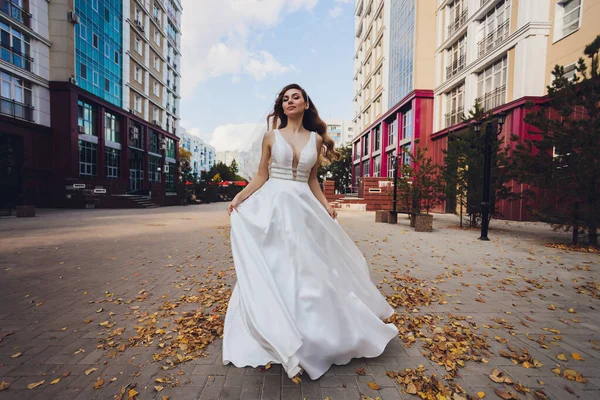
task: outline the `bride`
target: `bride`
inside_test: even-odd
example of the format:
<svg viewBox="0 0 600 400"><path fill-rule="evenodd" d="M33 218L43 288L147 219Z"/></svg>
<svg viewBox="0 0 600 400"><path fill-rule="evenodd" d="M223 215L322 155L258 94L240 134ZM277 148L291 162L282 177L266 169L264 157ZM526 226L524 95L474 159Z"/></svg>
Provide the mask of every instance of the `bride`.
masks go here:
<svg viewBox="0 0 600 400"><path fill-rule="evenodd" d="M326 134L326 124L320 119L315 105L300 86L292 84L283 88L276 99L273 111L267 118L275 129L267 132L262 141L262 153L257 174L243 191L232 200L228 208L231 222L231 242L237 280L226 312L223 345L223 364L233 363L237 367L251 366L255 367L275 363L282 364L290 379L305 370L312 380L319 378L334 364L342 365L357 357L377 357L383 352L388 342L398 334L396 327L381 321L395 312L371 281L366 259L336 220L337 213L328 203L319 185L317 171L321 163L339 159L333 140Z"/></svg>

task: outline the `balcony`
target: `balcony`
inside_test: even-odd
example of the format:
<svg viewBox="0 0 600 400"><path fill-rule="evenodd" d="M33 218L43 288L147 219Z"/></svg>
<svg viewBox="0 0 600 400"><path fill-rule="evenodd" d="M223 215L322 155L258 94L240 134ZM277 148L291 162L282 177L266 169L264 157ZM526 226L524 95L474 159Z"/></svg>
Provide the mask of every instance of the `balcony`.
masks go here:
<svg viewBox="0 0 600 400"><path fill-rule="evenodd" d="M0 114L6 115L11 117L33 122L33 112L34 108L31 106L8 98L0 97Z"/></svg>
<svg viewBox="0 0 600 400"><path fill-rule="evenodd" d="M492 91L483 95L483 96L477 98L477 102L482 106L485 111L489 111L501 105L505 104L506 100L506 85L502 85L504 86L499 87Z"/></svg>
<svg viewBox="0 0 600 400"><path fill-rule="evenodd" d="M0 1L0 12L4 13L13 19L29 27L30 26L30 22L32 15L24 9L15 4L10 1Z"/></svg>
<svg viewBox="0 0 600 400"><path fill-rule="evenodd" d="M464 108L460 107L459 109L453 110L449 113L445 114L445 126L448 127L455 125L461 122L462 122L464 112Z"/></svg>
<svg viewBox="0 0 600 400"><path fill-rule="evenodd" d="M31 72L31 63L33 62L33 58L32 58L26 54L24 54L17 50L4 44L0 44L0 48L1 58L6 61L16 66L24 69Z"/></svg>
<svg viewBox="0 0 600 400"><path fill-rule="evenodd" d="M448 29L448 37L450 37L456 32L466 23L468 15L468 10L466 7L461 14L452 22L449 24Z"/></svg>
<svg viewBox="0 0 600 400"><path fill-rule="evenodd" d="M492 0L480 0L480 7L483 7L484 6Z"/></svg>
<svg viewBox="0 0 600 400"><path fill-rule="evenodd" d="M508 38L509 32L510 20L507 20L502 24L494 31L486 36L485 38L478 42L478 57L481 57L489 52L498 46Z"/></svg>
<svg viewBox="0 0 600 400"><path fill-rule="evenodd" d="M463 55L457 59L448 62L449 64L450 65L446 67L446 79L449 79L456 75L465 68L466 62L466 57L467 56Z"/></svg>

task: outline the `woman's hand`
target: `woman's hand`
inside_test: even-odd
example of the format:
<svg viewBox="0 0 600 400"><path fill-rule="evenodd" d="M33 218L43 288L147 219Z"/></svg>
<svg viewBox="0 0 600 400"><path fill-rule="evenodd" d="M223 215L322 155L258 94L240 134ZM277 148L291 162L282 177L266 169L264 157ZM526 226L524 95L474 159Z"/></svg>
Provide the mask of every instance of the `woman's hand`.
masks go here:
<svg viewBox="0 0 600 400"><path fill-rule="evenodd" d="M330 216L334 219L337 219L338 214L336 210L334 209L329 205L326 208L326 210Z"/></svg>
<svg viewBox="0 0 600 400"><path fill-rule="evenodd" d="M230 203L227 210L228 211L228 215L231 215L234 210L237 212L237 208L243 201L241 200L236 196Z"/></svg>

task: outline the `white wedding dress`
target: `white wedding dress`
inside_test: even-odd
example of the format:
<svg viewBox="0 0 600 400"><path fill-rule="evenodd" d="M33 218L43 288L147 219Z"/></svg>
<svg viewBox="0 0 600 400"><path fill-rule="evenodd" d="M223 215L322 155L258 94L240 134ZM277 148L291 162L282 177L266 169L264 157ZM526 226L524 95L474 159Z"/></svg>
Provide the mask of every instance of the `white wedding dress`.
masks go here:
<svg viewBox="0 0 600 400"><path fill-rule="evenodd" d="M307 182L310 171L317 161L316 133L311 133L310 139L300 153L296 170L292 169L293 157L292 146L275 130L275 141L272 147L270 179L231 214L231 242L237 280L226 312L223 345L223 364L233 363L237 367L251 366L255 367L273 363L282 364L289 377L293 377L303 370L313 379L320 378L333 364L342 365L357 357L377 357L383 352L388 342L398 334L396 327L381 320L391 316L394 311L370 279L367 263L363 255L336 220L332 219L311 191Z"/></svg>

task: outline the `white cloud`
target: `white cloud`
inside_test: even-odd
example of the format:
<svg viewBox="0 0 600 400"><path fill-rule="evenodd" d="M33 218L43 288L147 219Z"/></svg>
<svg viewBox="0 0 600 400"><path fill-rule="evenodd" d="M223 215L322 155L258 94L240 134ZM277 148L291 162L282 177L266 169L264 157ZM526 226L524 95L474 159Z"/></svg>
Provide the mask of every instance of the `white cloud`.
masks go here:
<svg viewBox="0 0 600 400"><path fill-rule="evenodd" d="M290 70L293 66L285 66L278 62L273 55L263 50L256 51L249 48L250 37L260 43L261 35L281 22L282 18L287 14L299 11L312 10L319 0L200 0L183 0L182 27L182 74L183 78L182 93L184 98L192 94L195 87L202 81L224 75L246 73L256 79L262 79L269 74L280 74ZM263 66L267 71L259 71Z"/></svg>
<svg viewBox="0 0 600 400"><path fill-rule="evenodd" d="M208 140L209 144L214 147L218 151L237 151L246 149L250 144L253 139L253 134L259 125L254 123L247 123L245 124L229 124L218 126L210 136Z"/></svg>
<svg viewBox="0 0 600 400"><path fill-rule="evenodd" d="M335 18L339 17L340 16L342 12L342 8L338 6L335 7L329 10L329 13L330 17Z"/></svg>
<svg viewBox="0 0 600 400"><path fill-rule="evenodd" d="M335 0L335 3L340 4L351 4L355 1L353 0Z"/></svg>

